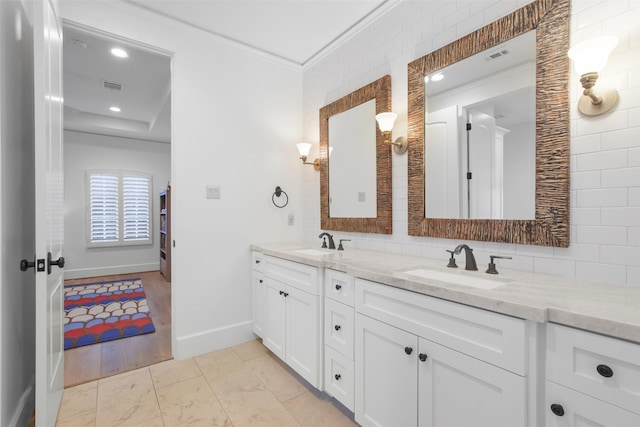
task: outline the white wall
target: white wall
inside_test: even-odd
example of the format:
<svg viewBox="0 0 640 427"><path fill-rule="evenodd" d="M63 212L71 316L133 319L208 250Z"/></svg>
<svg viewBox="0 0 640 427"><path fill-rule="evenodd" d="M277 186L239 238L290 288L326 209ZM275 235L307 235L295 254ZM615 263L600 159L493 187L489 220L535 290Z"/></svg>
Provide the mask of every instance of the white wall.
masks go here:
<svg viewBox="0 0 640 427"><path fill-rule="evenodd" d="M24 5L19 1L0 1L0 8L0 336L0 425L10 427L25 426L34 409L35 329L35 317L32 309L35 303L35 276L32 269L22 273L18 268L21 258L33 259L35 251L34 225L35 200L33 196L34 188L33 144L34 136L33 99L33 27L25 13Z"/></svg>
<svg viewBox="0 0 640 427"><path fill-rule="evenodd" d="M282 63L209 34L121 2L62 0L60 13L64 19L161 48L173 54L172 67L172 235L174 239L172 280L173 352L176 358L188 357L251 339L250 244L255 242L299 240L303 237L301 223L303 195L301 182L303 168L294 145L302 140L302 72ZM273 206L271 196L278 184L289 194L289 205L282 210ZM205 200L205 188L207 184L221 185L221 200ZM296 226L286 226L289 212L295 214Z"/></svg>
<svg viewBox="0 0 640 427"><path fill-rule="evenodd" d="M159 192L170 180L170 163L171 149L170 144L69 131L64 131L65 226L65 278L91 277L112 274L119 274L159 270ZM148 245L101 248L87 248L86 187L85 172L91 169L124 170L147 173L153 176L152 201L152 219L153 245Z"/></svg>
<svg viewBox="0 0 640 427"><path fill-rule="evenodd" d="M480 266L488 261L488 254L510 254L513 260L503 262L503 267L553 274L606 283L640 285L640 2L624 0L589 1L574 0L572 5L571 44L599 35L617 35L620 42L602 73L602 80L613 84L620 92L620 103L615 111L603 117L584 118L577 113L576 106L580 87L579 78L573 71L569 82L571 90L571 244L569 248L551 248L521 245L471 242ZM318 141L318 109L338 98L386 74L392 75L393 111L400 114L394 129L394 138L406 134L407 100L407 64L412 61L528 3L528 1L462 1L454 2L404 1L329 55L304 71L304 135L306 141ZM454 240L408 237L407 232L407 156L393 155L393 235L338 233L342 237L352 238L351 246L439 258L446 264L445 248L450 250L459 242ZM320 230L319 205L319 176L308 169L305 173L305 212L304 237L315 243ZM314 146L311 157L318 151Z"/></svg>

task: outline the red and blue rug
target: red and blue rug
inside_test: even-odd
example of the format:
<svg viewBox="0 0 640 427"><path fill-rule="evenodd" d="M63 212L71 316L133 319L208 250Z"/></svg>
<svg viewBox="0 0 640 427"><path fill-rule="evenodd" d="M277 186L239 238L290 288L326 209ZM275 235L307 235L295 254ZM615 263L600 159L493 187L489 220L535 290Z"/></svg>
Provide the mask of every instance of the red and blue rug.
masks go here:
<svg viewBox="0 0 640 427"><path fill-rule="evenodd" d="M68 286L64 287L64 306L65 310L64 325L64 350L77 347L155 332L155 328L151 319L147 304L146 296L140 279L114 281Z"/></svg>

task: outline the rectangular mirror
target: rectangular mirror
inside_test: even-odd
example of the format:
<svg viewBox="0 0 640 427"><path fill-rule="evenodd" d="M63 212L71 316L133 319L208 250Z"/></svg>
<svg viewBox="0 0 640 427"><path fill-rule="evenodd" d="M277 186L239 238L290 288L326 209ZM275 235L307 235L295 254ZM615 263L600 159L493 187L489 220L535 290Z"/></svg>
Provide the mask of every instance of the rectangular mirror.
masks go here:
<svg viewBox="0 0 640 427"><path fill-rule="evenodd" d="M570 1L566 0L549 1L537 0L494 22L448 45L410 63L408 67L409 139L408 166L408 235L565 247L569 245L569 117L568 95L569 62L566 54L569 46ZM530 60L518 43L535 42L535 54ZM534 123L523 119L509 120L534 111ZM495 67L484 73L477 63L491 63ZM461 75L462 80L447 81L450 73ZM445 76L439 81L433 78L438 74ZM514 63L503 66L511 57Z"/></svg>
<svg viewBox="0 0 640 427"><path fill-rule="evenodd" d="M326 230L390 234L392 230L391 150L390 136L385 136L378 129L374 115L391 110L391 77L387 75L325 106L320 109L320 161L321 229Z"/></svg>

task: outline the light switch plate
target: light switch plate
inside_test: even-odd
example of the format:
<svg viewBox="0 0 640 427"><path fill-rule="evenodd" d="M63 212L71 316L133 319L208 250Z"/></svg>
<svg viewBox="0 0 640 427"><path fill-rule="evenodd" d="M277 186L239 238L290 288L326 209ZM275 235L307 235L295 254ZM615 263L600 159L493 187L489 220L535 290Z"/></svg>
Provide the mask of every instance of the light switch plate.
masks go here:
<svg viewBox="0 0 640 427"><path fill-rule="evenodd" d="M206 190L206 198L209 199L219 199L221 198L220 194L221 190L220 189L220 185L207 185Z"/></svg>

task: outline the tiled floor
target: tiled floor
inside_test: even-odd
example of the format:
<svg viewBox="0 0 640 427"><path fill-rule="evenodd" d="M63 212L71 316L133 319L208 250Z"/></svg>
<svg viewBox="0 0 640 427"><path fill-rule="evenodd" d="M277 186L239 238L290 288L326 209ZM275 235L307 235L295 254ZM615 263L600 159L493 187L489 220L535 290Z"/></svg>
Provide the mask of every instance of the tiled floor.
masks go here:
<svg viewBox="0 0 640 427"><path fill-rule="evenodd" d="M56 426L84 427L165 426L222 426L226 427L259 426L327 426L336 427L357 425L332 400L305 385L258 341L251 341L240 345L182 361L172 360L66 389Z"/></svg>

